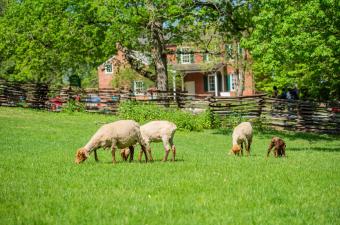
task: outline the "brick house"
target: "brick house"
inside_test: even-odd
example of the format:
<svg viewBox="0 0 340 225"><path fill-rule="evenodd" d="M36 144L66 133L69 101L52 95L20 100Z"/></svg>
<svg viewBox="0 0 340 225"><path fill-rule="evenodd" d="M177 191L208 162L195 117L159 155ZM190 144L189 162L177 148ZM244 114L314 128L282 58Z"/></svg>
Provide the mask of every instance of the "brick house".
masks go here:
<svg viewBox="0 0 340 225"><path fill-rule="evenodd" d="M182 90L184 90L191 94L212 94L215 96L236 96L237 92L238 78L236 71L231 64L233 63L233 59L229 59L226 64L222 57L215 57L214 62L210 61L211 55L203 53L190 53L190 47L185 47L169 46L168 48L176 52L181 52L181 54L176 54L168 55L169 67L181 74L182 84ZM255 92L252 71L246 71L245 75L243 95L253 95ZM206 67L207 64L210 64L210 67ZM188 53L184 54L186 50Z"/></svg>
<svg viewBox="0 0 340 225"><path fill-rule="evenodd" d="M214 62L208 58L212 58L209 54L201 53L191 53L189 47L170 45L166 47L174 54L169 53L167 56L168 62L168 69L173 71L174 76L179 75L181 78L180 88L175 86L168 89L181 89L182 91L186 91L190 94L211 94L217 96L236 96L238 81L238 76L235 69L229 63L232 59L225 63L222 61L226 61L221 58L216 61L216 56ZM98 67L99 89L112 88L112 81L114 76L121 66L126 66L128 62L127 58L131 57L140 62L147 67L150 63L146 56L138 52L133 51L128 55L121 50L118 50L117 54L109 59ZM251 71L247 71L245 74L245 78L243 95L250 95L255 94L253 78ZM140 80L134 80L130 87L135 95L141 94L145 92L145 88L143 82ZM181 51L181 55L177 53ZM209 67L205 66L209 64Z"/></svg>
<svg viewBox="0 0 340 225"><path fill-rule="evenodd" d="M118 48L117 54L113 56L103 63L97 68L98 80L99 89L111 89L113 86L112 82L114 78L122 68L126 68L130 67L130 58L142 65L142 67L148 67L150 64L148 58L144 55L139 52L135 51L130 51L128 52L119 47ZM132 84L125 84L119 88L127 90L133 89L134 94L140 94L144 91L144 86L141 75L139 80L137 77Z"/></svg>

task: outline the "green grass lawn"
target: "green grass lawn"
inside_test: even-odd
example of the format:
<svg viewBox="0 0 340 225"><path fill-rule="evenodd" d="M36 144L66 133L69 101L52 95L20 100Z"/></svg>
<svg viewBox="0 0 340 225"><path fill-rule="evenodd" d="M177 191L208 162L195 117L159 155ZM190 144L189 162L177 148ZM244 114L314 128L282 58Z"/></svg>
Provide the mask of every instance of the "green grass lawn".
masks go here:
<svg viewBox="0 0 340 225"><path fill-rule="evenodd" d="M118 162L115 166L111 164L111 154L107 151L98 151L100 162L96 163L92 156L80 166L74 163L76 149L84 145L103 122L109 122L118 119L112 116L89 114L68 114L44 112L15 108L0 107L0 224L191 224L340 224L340 137L322 135L294 133L255 133L250 157L236 157L226 155L231 146L231 135L224 135L214 130L199 132L178 131L175 136L175 142L177 149L177 162L160 162L164 152L161 144L152 144L155 163L123 162L117 153ZM288 158L283 159L265 158L266 150L272 135L279 135L286 140Z"/></svg>

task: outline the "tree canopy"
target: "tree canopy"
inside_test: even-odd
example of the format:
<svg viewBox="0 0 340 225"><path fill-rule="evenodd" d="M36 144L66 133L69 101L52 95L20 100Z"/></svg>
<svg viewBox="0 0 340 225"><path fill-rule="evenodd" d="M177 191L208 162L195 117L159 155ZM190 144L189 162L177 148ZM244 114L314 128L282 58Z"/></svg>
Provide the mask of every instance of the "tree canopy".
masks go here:
<svg viewBox="0 0 340 225"><path fill-rule="evenodd" d="M14 1L10 2L4 14L0 19L0 73L8 79L21 80L27 80L37 82L43 82L47 83L60 82L65 74L88 74L90 70L105 58L103 53L106 25L97 20L97 7L86 1L53 0L26 0L24 1Z"/></svg>
<svg viewBox="0 0 340 225"><path fill-rule="evenodd" d="M255 76L258 90L271 91L274 85L280 88L290 88L297 84L304 98L329 99L339 99L340 95L340 45L339 32L340 20L339 1L333 0L324 1L314 0L291 1L287 0L275 0L271 1L259 1L260 9L259 14L253 18L255 27L249 39L245 39L244 44L250 49L254 60L253 69Z"/></svg>

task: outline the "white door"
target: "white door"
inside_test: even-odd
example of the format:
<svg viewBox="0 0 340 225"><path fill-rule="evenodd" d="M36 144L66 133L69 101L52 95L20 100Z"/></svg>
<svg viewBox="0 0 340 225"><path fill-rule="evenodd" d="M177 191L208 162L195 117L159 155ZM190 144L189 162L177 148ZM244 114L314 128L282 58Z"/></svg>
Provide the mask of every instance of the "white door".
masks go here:
<svg viewBox="0 0 340 225"><path fill-rule="evenodd" d="M185 90L188 91L188 94L195 94L195 82L193 81L187 81L189 82L185 82Z"/></svg>

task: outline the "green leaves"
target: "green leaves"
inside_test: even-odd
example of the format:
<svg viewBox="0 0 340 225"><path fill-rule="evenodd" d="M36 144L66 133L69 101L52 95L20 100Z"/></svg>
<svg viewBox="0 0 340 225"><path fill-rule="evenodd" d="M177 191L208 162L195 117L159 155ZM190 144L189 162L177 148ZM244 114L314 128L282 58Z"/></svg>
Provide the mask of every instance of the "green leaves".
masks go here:
<svg viewBox="0 0 340 225"><path fill-rule="evenodd" d="M256 25L250 38L244 41L245 45L251 49L254 60L253 67L257 84L261 90L270 90L274 84L280 88L297 84L303 90L302 94L307 98L311 97L325 100L330 99L339 99L340 94L339 92L340 88L337 83L335 77L340 77L338 55L339 57L340 44L335 35L339 35L339 17L334 17L338 13L336 1L321 2L316 0L292 2L287 0L279 0L275 1L260 1L261 6L259 14L252 19ZM266 79L264 77L270 78L270 82ZM324 89L329 91L319 92Z"/></svg>
<svg viewBox="0 0 340 225"><path fill-rule="evenodd" d="M37 1L29 0L22 2L13 1L8 7L5 14L0 20L0 28L2 32L0 34L1 43L0 48L0 60L1 74L9 79L22 80L26 80L36 82L61 83L63 75L67 71L71 69L76 74L84 73L84 68L89 68L88 65L95 67L101 63L104 59L102 52L102 44L105 37L105 32L107 28L100 22L96 14L98 8L83 1L49 0L41 0ZM114 45L110 49L112 53L115 49Z"/></svg>

